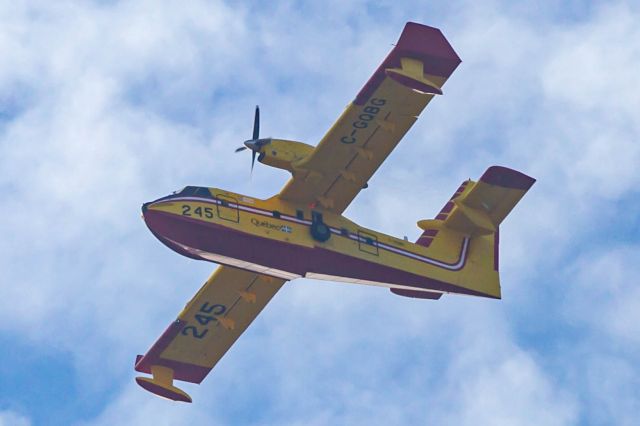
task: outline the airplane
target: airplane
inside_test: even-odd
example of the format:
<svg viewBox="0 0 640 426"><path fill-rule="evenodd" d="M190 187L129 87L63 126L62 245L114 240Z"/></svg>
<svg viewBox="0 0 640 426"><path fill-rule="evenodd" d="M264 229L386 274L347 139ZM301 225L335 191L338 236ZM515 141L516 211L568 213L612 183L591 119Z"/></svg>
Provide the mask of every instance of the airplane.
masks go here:
<svg viewBox="0 0 640 426"><path fill-rule="evenodd" d="M143 219L154 236L172 250L187 257L221 264L145 355L136 357L135 370L152 376L136 377L136 382L146 390L174 401L192 402L191 396L174 385L174 380L200 383L284 284L299 277L387 287L394 294L413 298L437 300L444 294L460 294L500 299L499 262L499 225L536 181L532 177L503 166L491 166L477 181L467 180L462 183L434 219L419 220L418 225L423 231L417 241L411 242L369 229L341 215L417 119L421 112L436 95L442 95L442 87L461 61L439 29L408 21L395 46L316 147L297 141L259 137L259 110L256 106L252 138L235 151L250 150L252 170L255 161L290 172L292 176L279 194L264 200L216 188L191 186L142 205Z"/></svg>

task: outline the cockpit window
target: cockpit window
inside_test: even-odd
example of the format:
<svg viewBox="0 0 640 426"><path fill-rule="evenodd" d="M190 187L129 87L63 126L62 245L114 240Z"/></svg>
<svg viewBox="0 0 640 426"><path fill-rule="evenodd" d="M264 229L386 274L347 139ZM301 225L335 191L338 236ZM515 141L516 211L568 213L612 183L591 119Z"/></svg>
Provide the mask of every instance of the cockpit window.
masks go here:
<svg viewBox="0 0 640 426"><path fill-rule="evenodd" d="M188 196L195 196L208 198L212 198L211 194L208 188L204 187L191 186L187 186L181 190L176 192L175 195Z"/></svg>

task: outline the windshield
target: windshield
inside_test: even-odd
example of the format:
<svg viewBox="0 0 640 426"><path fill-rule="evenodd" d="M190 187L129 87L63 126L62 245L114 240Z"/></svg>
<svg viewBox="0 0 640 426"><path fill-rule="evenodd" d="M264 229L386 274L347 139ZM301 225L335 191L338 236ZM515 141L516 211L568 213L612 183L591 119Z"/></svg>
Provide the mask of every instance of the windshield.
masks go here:
<svg viewBox="0 0 640 426"><path fill-rule="evenodd" d="M174 195L187 196L198 196L200 197L213 198L209 189L205 187L191 186L187 186L182 189L173 193Z"/></svg>

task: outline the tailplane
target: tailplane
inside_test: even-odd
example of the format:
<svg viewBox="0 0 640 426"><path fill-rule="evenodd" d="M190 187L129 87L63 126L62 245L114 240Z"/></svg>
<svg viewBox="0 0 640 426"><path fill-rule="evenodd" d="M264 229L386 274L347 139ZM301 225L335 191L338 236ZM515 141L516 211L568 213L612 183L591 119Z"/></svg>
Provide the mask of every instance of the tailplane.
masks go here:
<svg viewBox="0 0 640 426"><path fill-rule="evenodd" d="M470 236L485 235L491 234L497 231L500 224L535 182L535 179L514 170L499 166L491 166L482 176L478 182L467 180L462 184L439 213L434 220L422 220L417 224L425 231L418 240L417 244L428 246L429 238L434 236L430 230L446 227Z"/></svg>
<svg viewBox="0 0 640 426"><path fill-rule="evenodd" d="M469 251L465 266L457 273L455 280L457 284L469 290L494 298L500 298L499 270L499 226L506 217L535 182L535 179L515 170L499 166L491 166L477 182L467 180L460 186L434 219L422 220L417 224L424 231L415 244L431 248L437 252L445 251L447 246L457 247L460 240L469 238ZM422 297L419 295L402 294L411 297Z"/></svg>

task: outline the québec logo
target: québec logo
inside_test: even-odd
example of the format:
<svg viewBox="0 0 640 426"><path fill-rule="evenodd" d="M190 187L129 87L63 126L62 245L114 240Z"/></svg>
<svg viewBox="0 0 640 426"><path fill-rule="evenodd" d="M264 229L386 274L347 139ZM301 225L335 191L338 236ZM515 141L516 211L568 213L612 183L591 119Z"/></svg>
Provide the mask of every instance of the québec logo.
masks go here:
<svg viewBox="0 0 640 426"><path fill-rule="evenodd" d="M279 225L271 223L265 220L260 221L254 218L255 219L251 219L251 223L255 226L260 227L264 227L270 229L276 230L287 233L292 233L292 229L290 226L286 225Z"/></svg>

